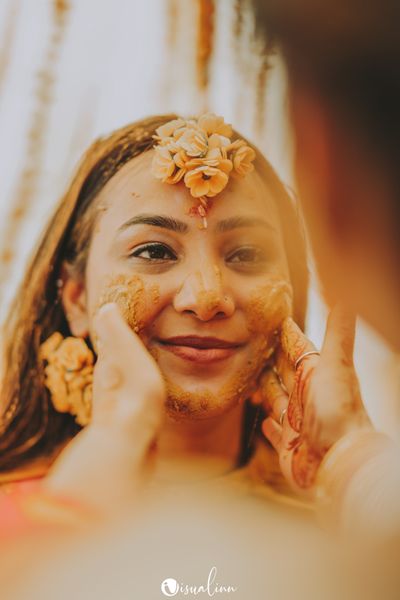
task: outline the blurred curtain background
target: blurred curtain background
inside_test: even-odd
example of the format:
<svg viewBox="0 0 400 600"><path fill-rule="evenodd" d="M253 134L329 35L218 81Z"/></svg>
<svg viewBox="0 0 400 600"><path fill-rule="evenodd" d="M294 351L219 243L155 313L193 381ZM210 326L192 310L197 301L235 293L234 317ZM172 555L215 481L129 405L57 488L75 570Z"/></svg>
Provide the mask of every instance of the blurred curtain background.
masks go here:
<svg viewBox="0 0 400 600"><path fill-rule="evenodd" d="M55 204L62 194L82 153L93 139L129 122L150 114L174 112L187 116L208 110L221 114L263 151L285 183L293 187L291 137L286 118L285 75L278 56L270 53L267 62L253 38L253 27L248 0L0 0L0 319L4 319L23 272L25 264ZM394 400L400 389L393 389L393 371L400 383L399 360L363 325L359 330L356 355L365 398L372 417L379 428L393 431L398 421ZM308 333L318 345L322 340L326 313L314 281L310 294Z"/></svg>

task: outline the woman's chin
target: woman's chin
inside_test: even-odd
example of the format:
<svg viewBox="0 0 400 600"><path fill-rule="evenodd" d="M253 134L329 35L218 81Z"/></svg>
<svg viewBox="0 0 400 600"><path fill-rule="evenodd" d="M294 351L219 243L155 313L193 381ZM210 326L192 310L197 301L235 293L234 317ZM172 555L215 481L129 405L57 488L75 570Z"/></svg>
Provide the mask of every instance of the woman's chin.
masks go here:
<svg viewBox="0 0 400 600"><path fill-rule="evenodd" d="M186 379L180 381L175 378L172 379L165 377L167 388L167 396L166 407L168 415L177 420L197 420L217 417L223 415L231 410L247 397L247 385L240 384L238 381L230 381L225 378L209 379L206 381L189 381Z"/></svg>

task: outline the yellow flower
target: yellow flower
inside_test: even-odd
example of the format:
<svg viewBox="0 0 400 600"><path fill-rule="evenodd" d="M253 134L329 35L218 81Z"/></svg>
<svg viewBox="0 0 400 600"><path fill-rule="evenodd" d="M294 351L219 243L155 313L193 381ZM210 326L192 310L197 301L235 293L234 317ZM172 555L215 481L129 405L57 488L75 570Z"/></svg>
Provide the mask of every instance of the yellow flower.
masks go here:
<svg viewBox="0 0 400 600"><path fill-rule="evenodd" d="M183 168L184 168L188 160L189 160L187 155L184 150L180 149L174 156L174 161L177 167L182 169Z"/></svg>
<svg viewBox="0 0 400 600"><path fill-rule="evenodd" d="M223 152L223 149L217 148L212 148L207 154L204 160L207 166L215 167L227 174L229 174L233 167L232 161L229 159L227 159Z"/></svg>
<svg viewBox="0 0 400 600"><path fill-rule="evenodd" d="M171 176L164 180L162 180L166 183L171 184L175 184L182 180L186 172L186 171L183 167L182 169L178 169L175 174Z"/></svg>
<svg viewBox="0 0 400 600"><path fill-rule="evenodd" d="M43 360L48 360L49 356L53 355L55 351L61 344L63 340L63 335L59 332L54 332L46 341L41 344L40 349L40 358Z"/></svg>
<svg viewBox="0 0 400 600"><path fill-rule="evenodd" d="M158 146L154 147L155 153L153 158L151 170L153 175L158 179L165 181L172 176L175 170L175 164L174 159L170 151L166 148L162 146Z"/></svg>
<svg viewBox="0 0 400 600"><path fill-rule="evenodd" d="M246 145L241 145L235 152L233 155L233 163L234 171L238 176L242 177L246 175L254 170L254 165L252 164L256 156L255 151L250 147Z"/></svg>
<svg viewBox="0 0 400 600"><path fill-rule="evenodd" d="M50 364L45 367L45 381L46 387L50 390L54 407L58 412L67 412L69 409L68 392L67 385L64 379L64 374L65 372L63 368L55 364Z"/></svg>
<svg viewBox="0 0 400 600"><path fill-rule="evenodd" d="M226 149L231 143L229 138L215 133L216 134L213 134L209 137L208 142L209 149L218 148L224 148Z"/></svg>
<svg viewBox="0 0 400 600"><path fill-rule="evenodd" d="M214 148L209 151L205 157L201 158L196 158L189 161L185 163L186 170L190 170L194 169L198 167L205 166L217 168L224 172L228 174L232 170L233 166L232 161L226 158L225 154L223 153L223 149L218 148Z"/></svg>
<svg viewBox="0 0 400 600"><path fill-rule="evenodd" d="M188 157L184 151L180 149L174 156L173 160L177 168L176 172L172 173L169 177L163 180L166 183L171 184L175 184L179 182L184 176L186 172L186 165L188 162Z"/></svg>
<svg viewBox="0 0 400 600"><path fill-rule="evenodd" d="M172 136L177 129L181 128L186 124L185 120L179 118L170 121L156 129L156 133L159 138L163 139Z"/></svg>
<svg viewBox="0 0 400 600"><path fill-rule="evenodd" d="M82 338L68 337L63 340L60 346L56 351L55 358L57 363L63 367L68 371L75 371L79 370L84 366L93 364L94 358L93 354Z"/></svg>
<svg viewBox="0 0 400 600"><path fill-rule="evenodd" d="M203 196L212 197L218 194L224 189L228 182L228 175L218 168L206 166L200 166L187 172L184 178L184 181L186 185L190 190L192 196L198 198Z"/></svg>
<svg viewBox="0 0 400 600"><path fill-rule="evenodd" d="M223 117L217 116L213 113L207 113L198 118L198 125L207 135L218 134L225 137L230 138L232 135L232 128L230 124L225 123Z"/></svg>
<svg viewBox="0 0 400 600"><path fill-rule="evenodd" d="M177 142L180 148L181 148L186 152L188 156L195 157L201 156L205 155L208 149L208 143L207 136L201 130L189 128L184 131Z"/></svg>

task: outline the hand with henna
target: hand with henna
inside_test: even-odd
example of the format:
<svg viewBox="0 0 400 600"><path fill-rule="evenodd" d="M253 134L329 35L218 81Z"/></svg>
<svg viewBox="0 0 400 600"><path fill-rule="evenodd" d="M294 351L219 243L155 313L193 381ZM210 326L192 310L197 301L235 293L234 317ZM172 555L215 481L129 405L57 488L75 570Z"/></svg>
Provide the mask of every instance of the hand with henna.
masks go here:
<svg viewBox="0 0 400 600"><path fill-rule="evenodd" d="M335 442L351 431L371 428L370 422L363 405L353 361L353 354L355 331L355 319L347 314L342 308L336 307L329 316L323 345L320 354L290 317L283 322L280 338L280 345L277 352L275 369L263 374L261 381L261 398L268 416L262 424L263 433L278 453L281 468L285 477L296 490L305 492L312 488L320 464L325 454Z"/></svg>

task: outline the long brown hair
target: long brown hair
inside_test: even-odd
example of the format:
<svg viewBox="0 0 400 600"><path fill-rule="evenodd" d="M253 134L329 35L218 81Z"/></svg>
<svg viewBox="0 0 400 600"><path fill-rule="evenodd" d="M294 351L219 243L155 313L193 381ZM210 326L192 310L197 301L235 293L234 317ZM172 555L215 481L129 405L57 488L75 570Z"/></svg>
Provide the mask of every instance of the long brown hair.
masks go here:
<svg viewBox="0 0 400 600"><path fill-rule="evenodd" d="M39 345L54 332L59 331L65 336L71 335L60 299L59 288L61 266L66 261L78 275L84 276L89 245L98 212L95 200L99 192L110 178L126 163L138 155L151 149L154 143L153 136L157 128L177 116L163 115L140 120L94 142L85 154L71 183L43 234L8 316L5 328L4 371L1 393L3 410L0 444L0 471L9 471L41 456L50 457L81 429L72 416L55 410L44 383L42 362L39 357ZM308 283L304 237L295 205L272 168L257 150L256 167L265 179L277 204L282 226L294 295L295 317L301 325L304 321Z"/></svg>

